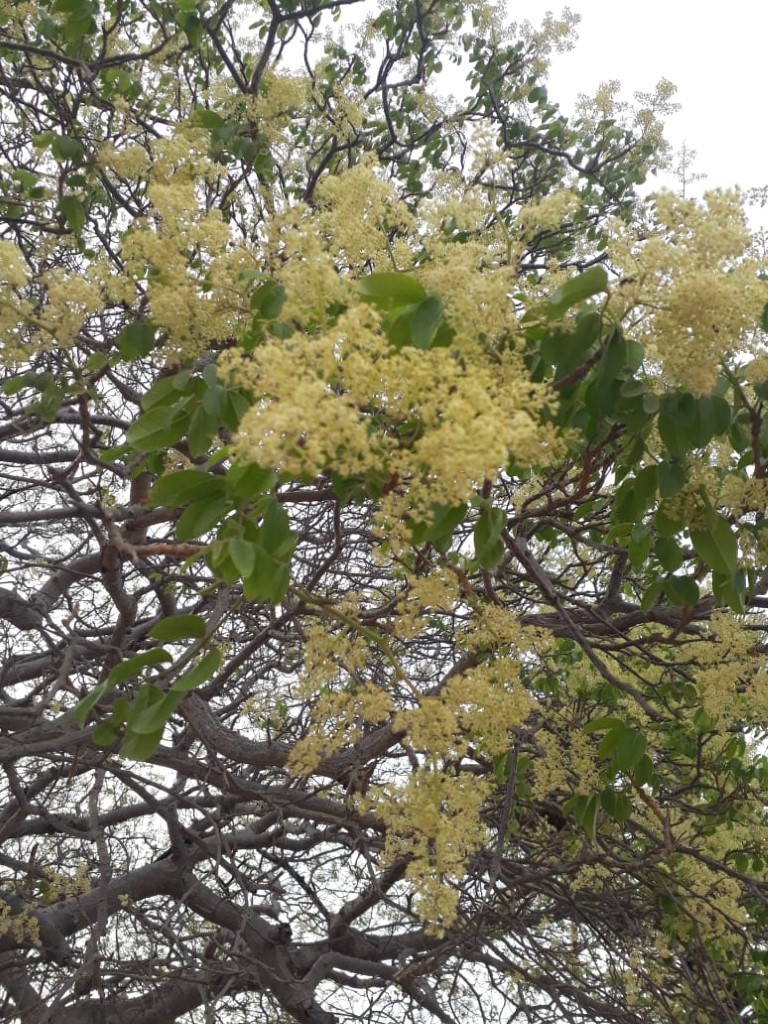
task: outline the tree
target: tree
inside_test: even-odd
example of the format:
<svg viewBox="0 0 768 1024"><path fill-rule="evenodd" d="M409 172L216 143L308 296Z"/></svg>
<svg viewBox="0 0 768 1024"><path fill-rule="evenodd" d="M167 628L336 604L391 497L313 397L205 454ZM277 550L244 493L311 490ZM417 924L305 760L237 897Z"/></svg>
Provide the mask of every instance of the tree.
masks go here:
<svg viewBox="0 0 768 1024"><path fill-rule="evenodd" d="M633 1022L767 1020L765 670L767 423L766 282L736 194L713 191L702 204L663 193L641 205L633 189L660 160L668 85L622 114L609 87L568 124L542 84L550 48L568 43L568 21L507 31L491 4L438 0L386 4L106 0L6 3L0 7L0 136L3 533L0 914L1 1019L36 1024L197 1021L463 1020ZM452 100L440 71L452 63L466 97Z"/></svg>

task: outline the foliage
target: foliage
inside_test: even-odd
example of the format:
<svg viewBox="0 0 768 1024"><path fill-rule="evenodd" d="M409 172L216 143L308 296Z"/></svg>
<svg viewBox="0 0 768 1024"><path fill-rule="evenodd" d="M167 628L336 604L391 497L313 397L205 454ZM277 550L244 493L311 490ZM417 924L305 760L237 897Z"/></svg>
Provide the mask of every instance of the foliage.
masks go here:
<svg viewBox="0 0 768 1024"><path fill-rule="evenodd" d="M433 1020L677 1022L767 1021L765 671L768 287L736 194L713 191L702 204L661 193L641 208L633 190L664 155L658 117L669 107L669 85L623 112L606 89L568 124L543 85L549 51L569 43L569 20L508 29L490 3L437 0L388 3L202 0L44 0L33 5L7 0L0 5L0 340L3 346L3 553L0 754L4 770L0 872L0 978L3 1020L78 1022ZM467 95L451 99L442 70L452 65Z"/></svg>

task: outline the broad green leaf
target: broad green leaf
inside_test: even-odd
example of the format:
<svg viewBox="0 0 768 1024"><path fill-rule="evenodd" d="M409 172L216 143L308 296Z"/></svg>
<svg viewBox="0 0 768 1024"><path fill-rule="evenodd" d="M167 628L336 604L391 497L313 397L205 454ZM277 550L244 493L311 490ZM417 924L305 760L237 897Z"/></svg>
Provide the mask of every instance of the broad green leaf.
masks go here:
<svg viewBox="0 0 768 1024"><path fill-rule="evenodd" d="M622 720L612 716L605 716L588 722L581 730L586 734L613 729L624 724Z"/></svg>
<svg viewBox="0 0 768 1024"><path fill-rule="evenodd" d="M602 791L600 798L601 805L610 818L619 822L624 822L631 816L632 808L631 802L625 793L619 792L609 787Z"/></svg>
<svg viewBox="0 0 768 1024"><path fill-rule="evenodd" d="M710 511L707 518L707 530L690 530L692 544L697 554L714 572L728 576L735 572L738 562L738 548L736 536L725 518L715 511Z"/></svg>
<svg viewBox="0 0 768 1024"><path fill-rule="evenodd" d="M74 719L80 726L84 725L90 711L102 698L108 694L117 686L131 679L138 677L145 667L166 663L173 660L169 652L163 649L152 649L127 659L116 666L112 669L105 680L79 701L73 712Z"/></svg>
<svg viewBox="0 0 768 1024"><path fill-rule="evenodd" d="M505 547L501 534L506 524L506 515L502 509L494 508L488 508L483 510L474 528L474 541L475 557L482 568L489 570L493 569L503 558Z"/></svg>
<svg viewBox="0 0 768 1024"><path fill-rule="evenodd" d="M120 354L125 360L132 360L149 355L155 344L156 329L150 322L142 321L135 321L126 325L118 336L117 341Z"/></svg>
<svg viewBox="0 0 768 1024"><path fill-rule="evenodd" d="M210 501L223 497L225 486L225 478L197 470L182 470L159 478L150 492L149 501L154 506L178 507L191 501L204 499Z"/></svg>
<svg viewBox="0 0 768 1024"><path fill-rule="evenodd" d="M127 432L126 436L127 442L140 451L149 452L166 449L177 443L183 436L188 426L189 420L188 413L173 406L160 406L143 413Z"/></svg>
<svg viewBox="0 0 768 1024"><path fill-rule="evenodd" d="M601 801L596 793L589 796L582 795L572 798L563 804L563 811L567 814L572 814L574 818L592 840L596 838L597 817Z"/></svg>
<svg viewBox="0 0 768 1024"><path fill-rule="evenodd" d="M648 784L654 776L654 767L653 762L646 752L638 761L630 771L630 776L634 785L640 787Z"/></svg>
<svg viewBox="0 0 768 1024"><path fill-rule="evenodd" d="M259 546L254 543L238 538L233 538L227 542L227 552L228 556L242 577L250 576L255 567L258 554L260 550Z"/></svg>
<svg viewBox="0 0 768 1024"><path fill-rule="evenodd" d="M207 499L193 501L182 514L177 523L176 530L177 539L184 541L193 540L210 531L226 514L229 510L229 503L224 497L213 500Z"/></svg>
<svg viewBox="0 0 768 1024"><path fill-rule="evenodd" d="M115 743L120 732L120 727L115 725L109 720L99 723L95 726L91 734L91 740L96 746L103 747L108 747Z"/></svg>
<svg viewBox="0 0 768 1024"><path fill-rule="evenodd" d="M437 328L443 316L443 309L442 302L439 297L432 295L424 299L416 308L410 318L410 331L412 344L418 349L426 350L430 348Z"/></svg>
<svg viewBox="0 0 768 1024"><path fill-rule="evenodd" d="M450 506L432 505L433 518L431 522L415 523L412 527L412 540L417 546L426 543L431 543L439 550L444 550L450 542L455 530L466 516L467 508L466 503L458 506Z"/></svg>
<svg viewBox="0 0 768 1024"><path fill-rule="evenodd" d="M672 604L685 607L692 607L699 601L699 589L695 580L690 577L682 576L668 576L664 584L664 592Z"/></svg>
<svg viewBox="0 0 768 1024"><path fill-rule="evenodd" d="M230 468L226 476L226 491L236 502L245 504L254 500L273 486L276 475L272 469L267 469L255 464L238 464Z"/></svg>
<svg viewBox="0 0 768 1024"><path fill-rule="evenodd" d="M165 642L174 642L185 639L198 639L205 636L207 627L206 620L200 616L192 614L179 614L161 620L152 627L149 634L152 638Z"/></svg>
<svg viewBox="0 0 768 1024"><path fill-rule="evenodd" d="M406 274L394 272L377 272L369 275L361 279L358 285L359 294L365 299L386 310L410 304L419 303L426 298L426 293L423 287L415 280Z"/></svg>
<svg viewBox="0 0 768 1024"><path fill-rule="evenodd" d="M206 455L217 434L219 421L208 413L202 403L192 413L187 432L187 439L191 455L196 458Z"/></svg>
<svg viewBox="0 0 768 1024"><path fill-rule="evenodd" d="M186 693L196 688L213 676L220 666L221 662L221 654L218 648L211 648L195 666L175 680L170 688L173 693Z"/></svg>
<svg viewBox="0 0 768 1024"><path fill-rule="evenodd" d="M77 139L67 135L57 135L51 141L51 151L56 158L60 160L67 160L76 163L80 163L84 157L84 151L81 142Z"/></svg>
<svg viewBox="0 0 768 1024"><path fill-rule="evenodd" d="M71 195L65 195L60 198L58 202L58 209L60 213L65 219L70 230L76 234L79 234L85 226L87 217L85 204L78 197Z"/></svg>
<svg viewBox="0 0 768 1024"><path fill-rule="evenodd" d="M144 668L172 662L172 655L166 650L162 648L155 648L136 655L121 662L112 669L105 681L105 685L109 684L111 688L138 677Z"/></svg>
<svg viewBox="0 0 768 1024"><path fill-rule="evenodd" d="M661 498L673 497L681 490L687 481L687 473L684 465L677 461L663 461L656 466L659 492Z"/></svg>
<svg viewBox="0 0 768 1024"><path fill-rule="evenodd" d="M183 698L183 694L179 692L169 692L142 710L130 720L127 727L129 735L134 734L155 734L162 731L180 702Z"/></svg>
<svg viewBox="0 0 768 1024"><path fill-rule="evenodd" d="M684 556L682 549L676 540L673 537L661 536L657 538L654 547L654 552L659 562L664 569L671 573L676 571L683 562Z"/></svg>
<svg viewBox="0 0 768 1024"><path fill-rule="evenodd" d="M278 561L286 560L292 553L295 547L297 538L291 529L289 517L281 503L273 499L268 504L264 513L259 538L260 542L272 558Z"/></svg>
<svg viewBox="0 0 768 1024"><path fill-rule="evenodd" d="M600 265L587 270L563 284L552 294L547 312L550 317L560 316L568 309L582 302L596 294L607 291L607 272Z"/></svg>
<svg viewBox="0 0 768 1024"><path fill-rule="evenodd" d="M250 298L250 309L263 320L271 321L278 317L284 304L286 296L286 289L275 281L270 280L264 282L255 289Z"/></svg>
<svg viewBox="0 0 768 1024"><path fill-rule="evenodd" d="M151 733L143 734L132 731L128 732L119 750L120 756L139 761L148 761L156 752L162 740L164 728Z"/></svg>
<svg viewBox="0 0 768 1024"><path fill-rule="evenodd" d="M647 741L644 735L633 728L621 723L608 731L600 744L598 753L600 758L611 761L616 770L626 772L632 769L646 752Z"/></svg>

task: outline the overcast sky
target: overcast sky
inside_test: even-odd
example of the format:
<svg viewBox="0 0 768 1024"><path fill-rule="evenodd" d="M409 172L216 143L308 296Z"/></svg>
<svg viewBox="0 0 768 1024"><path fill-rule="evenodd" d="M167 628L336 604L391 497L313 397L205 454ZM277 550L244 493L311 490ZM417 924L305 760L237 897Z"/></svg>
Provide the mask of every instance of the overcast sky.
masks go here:
<svg viewBox="0 0 768 1024"><path fill-rule="evenodd" d="M593 94L602 80L620 79L623 95L630 99L635 91L650 91L662 76L676 84L681 111L670 120L668 136L677 147L684 142L698 153L694 169L708 176L693 189L737 185L747 188L768 184L768 120L765 109L768 74L768 4L763 0L731 0L726 4L707 5L683 0L644 0L639 4L620 3L615 0L570 0L569 9L581 15L578 43L572 52L554 57L550 78L550 95L568 112L578 92ZM557 15L562 8L529 0L510 0L510 17L539 23L548 7Z"/></svg>

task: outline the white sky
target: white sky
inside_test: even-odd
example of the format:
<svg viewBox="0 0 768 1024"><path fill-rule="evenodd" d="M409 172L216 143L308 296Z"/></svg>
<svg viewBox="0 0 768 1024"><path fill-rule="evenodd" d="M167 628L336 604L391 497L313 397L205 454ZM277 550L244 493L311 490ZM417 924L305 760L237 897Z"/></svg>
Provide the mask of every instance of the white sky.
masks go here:
<svg viewBox="0 0 768 1024"><path fill-rule="evenodd" d="M695 183L691 191L737 185L746 188L768 185L768 132L765 115L765 97L768 74L768 4L763 0L731 0L727 3L705 4L691 0L645 0L640 4L617 0L569 0L570 9L581 16L576 47L571 53L554 56L550 76L550 96L568 113L578 92L593 94L601 82L616 78L622 83L622 98L630 99L636 91L651 91L658 80L665 76L679 88L675 98L681 105L681 111L669 120L668 138L677 147L684 142L698 154L692 170L708 175L704 181ZM562 7L533 0L510 0L509 14L516 21L527 19L538 25L548 7L557 15ZM755 220L765 221L765 211L759 212Z"/></svg>

